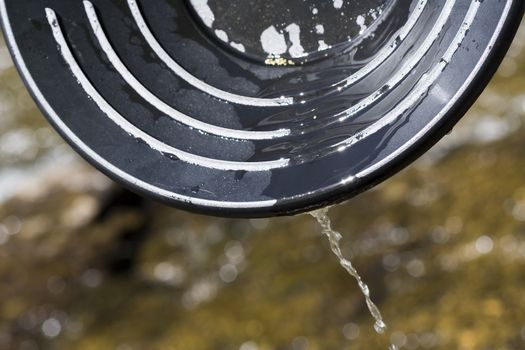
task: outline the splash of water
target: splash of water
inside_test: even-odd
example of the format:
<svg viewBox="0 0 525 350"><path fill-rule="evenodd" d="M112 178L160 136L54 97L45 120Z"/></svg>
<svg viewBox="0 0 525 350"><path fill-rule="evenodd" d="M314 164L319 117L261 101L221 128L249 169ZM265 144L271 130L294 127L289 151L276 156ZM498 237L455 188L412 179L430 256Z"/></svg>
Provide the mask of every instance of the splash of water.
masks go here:
<svg viewBox="0 0 525 350"><path fill-rule="evenodd" d="M308 213L315 218L321 226L323 234L325 234L329 240L331 249L338 259L341 265L351 276L355 278L365 298L367 306L372 316L375 320L374 329L379 334L384 334L387 328L387 327L378 308L371 299L369 287L367 285L362 279L355 267L353 266L352 262L344 257L341 250L340 243L342 236L340 233L332 229L331 221L328 215L329 208L325 208ZM391 346L389 350L396 350L395 346Z"/></svg>

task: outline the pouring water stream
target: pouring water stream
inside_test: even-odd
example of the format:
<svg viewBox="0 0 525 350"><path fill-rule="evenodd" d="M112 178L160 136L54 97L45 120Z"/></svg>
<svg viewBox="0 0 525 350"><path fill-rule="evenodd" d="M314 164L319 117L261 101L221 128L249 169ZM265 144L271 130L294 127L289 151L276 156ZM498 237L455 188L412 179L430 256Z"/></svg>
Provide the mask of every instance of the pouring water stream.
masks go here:
<svg viewBox="0 0 525 350"><path fill-rule="evenodd" d="M371 299L369 287L363 280L359 273L353 265L351 261L344 257L341 249L340 242L343 236L332 228L331 221L328 215L329 208L324 208L308 213L315 218L321 227L324 235L328 238L330 245L332 251L339 260L341 266L356 280L361 291L365 298L366 303L370 313L375 320L374 329L379 334L385 334L387 327L383 319L380 311ZM397 350L396 345L390 345L388 350Z"/></svg>

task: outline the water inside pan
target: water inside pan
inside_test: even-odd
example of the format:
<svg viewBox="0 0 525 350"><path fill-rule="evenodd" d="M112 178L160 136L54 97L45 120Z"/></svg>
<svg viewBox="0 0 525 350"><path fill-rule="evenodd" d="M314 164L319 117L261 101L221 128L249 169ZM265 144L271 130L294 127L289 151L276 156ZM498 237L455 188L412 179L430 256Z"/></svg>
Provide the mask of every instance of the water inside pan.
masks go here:
<svg viewBox="0 0 525 350"><path fill-rule="evenodd" d="M360 37L373 32L388 10L392 0L371 0L367 1L353 0L330 0L316 1L292 0L288 1L274 0L257 1L235 0L188 0L191 9L207 32L234 51L257 61L272 65L292 65L328 56L350 45Z"/></svg>
<svg viewBox="0 0 525 350"><path fill-rule="evenodd" d="M148 117L132 121L133 113L118 114L108 109L101 96L97 100L126 131L164 153L204 167L226 170L265 171L311 161L344 151L372 135L379 141L388 135L429 89L462 42L468 27L480 6L480 2L473 2L467 9L455 0L448 0L439 4L430 0L396 1L370 1L364 8L361 1L290 1L279 11L280 2L232 1L227 4L219 0L189 0L185 2L167 2L162 10L146 1L126 0L133 26L112 23L111 7L101 12L96 3L84 1L84 11L94 38L120 79L144 105L169 117L168 121L185 134L200 136L189 140L161 132L158 124L152 124ZM57 42L65 48L68 43L55 13L49 9L47 16ZM219 149L218 140L236 149L242 144L250 146L247 155L210 151ZM195 92L195 101L169 96L165 87L180 86L179 90ZM87 76L78 78L91 93L99 93L89 86L89 81L103 87L88 70ZM215 108L217 104L230 107L232 124L225 124L225 115ZM210 107L207 113L196 113L195 109L184 109L188 103ZM465 18L465 22L451 25L449 16L453 13ZM122 48L117 46L130 36L139 44ZM143 51L161 65L143 64ZM147 74L151 66L161 67L161 74ZM328 17L320 19L323 12L340 19L329 22ZM329 48L316 46L321 40L333 46ZM75 58L72 54L66 58L73 67ZM249 91L243 91L243 86L250 86Z"/></svg>
<svg viewBox="0 0 525 350"><path fill-rule="evenodd" d="M174 73L216 103L227 103L238 117L240 133L210 128L201 131L217 136L246 138L253 141L253 156L246 160L253 162L285 160L284 165L308 162L346 149L377 131L379 127L401 120L433 83L423 77L428 74L434 76L442 67L436 65L435 55L443 55L453 38L449 38L440 52L441 34L454 10L461 12L456 0L450 0L439 4L429 0L397 1L393 0L293 1L189 0L183 3L171 3L177 14L175 21L178 38L161 27L156 28L156 21L146 2L127 1L141 34L155 53ZM174 45L168 51L174 56L171 62L160 49L160 45ZM204 47L214 58L215 64L205 64ZM155 35L160 35L160 44L154 42L146 29L148 24ZM249 91L243 91L242 85L251 87ZM250 84L238 84L239 78ZM451 30L452 34L459 29L455 25ZM455 46L461 43L461 34Z"/></svg>

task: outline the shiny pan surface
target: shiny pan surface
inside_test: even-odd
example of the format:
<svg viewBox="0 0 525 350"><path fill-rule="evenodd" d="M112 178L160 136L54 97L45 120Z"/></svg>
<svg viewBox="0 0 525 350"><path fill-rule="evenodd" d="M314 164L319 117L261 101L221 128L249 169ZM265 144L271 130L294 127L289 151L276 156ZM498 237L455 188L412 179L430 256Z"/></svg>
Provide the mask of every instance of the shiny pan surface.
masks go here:
<svg viewBox="0 0 525 350"><path fill-rule="evenodd" d="M0 0L0 12L5 36L20 73L42 111L64 138L81 154L110 177L133 190L184 209L215 215L256 217L298 213L348 199L396 173L445 135L473 103L497 68L511 42L524 11L523 0L315 0L265 1L231 0Z"/></svg>

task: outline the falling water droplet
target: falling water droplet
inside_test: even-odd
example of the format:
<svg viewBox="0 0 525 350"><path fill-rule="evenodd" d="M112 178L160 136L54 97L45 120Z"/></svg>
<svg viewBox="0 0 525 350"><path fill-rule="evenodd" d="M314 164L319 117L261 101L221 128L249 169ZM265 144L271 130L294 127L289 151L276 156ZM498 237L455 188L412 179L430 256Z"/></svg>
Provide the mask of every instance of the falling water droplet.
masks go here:
<svg viewBox="0 0 525 350"><path fill-rule="evenodd" d="M381 320L377 320L374 326L375 331L379 334L384 334L387 328L386 324Z"/></svg>

